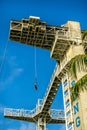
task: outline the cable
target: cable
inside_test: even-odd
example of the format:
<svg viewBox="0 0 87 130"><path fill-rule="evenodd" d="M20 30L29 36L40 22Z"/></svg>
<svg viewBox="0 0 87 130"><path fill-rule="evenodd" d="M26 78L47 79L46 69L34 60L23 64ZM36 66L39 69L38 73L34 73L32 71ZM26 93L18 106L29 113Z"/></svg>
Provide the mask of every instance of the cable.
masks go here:
<svg viewBox="0 0 87 130"><path fill-rule="evenodd" d="M35 48L35 79L37 79L37 70L36 63L37 65L36 60L36 46Z"/></svg>
<svg viewBox="0 0 87 130"><path fill-rule="evenodd" d="M37 81L37 67L36 54L36 46L35 49L35 58L34 56L35 60L35 80L34 85L36 91L38 89L37 84L38 86Z"/></svg>
<svg viewBox="0 0 87 130"><path fill-rule="evenodd" d="M0 76L2 71L2 70L6 56L7 49L8 45L8 40L5 45L5 47L3 55L2 61L0 65Z"/></svg>

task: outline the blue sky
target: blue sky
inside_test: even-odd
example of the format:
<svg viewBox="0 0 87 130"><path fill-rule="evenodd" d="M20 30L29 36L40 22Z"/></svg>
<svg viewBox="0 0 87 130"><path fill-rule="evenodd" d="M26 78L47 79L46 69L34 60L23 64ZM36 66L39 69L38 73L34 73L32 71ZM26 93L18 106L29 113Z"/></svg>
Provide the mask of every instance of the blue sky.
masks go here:
<svg viewBox="0 0 87 130"><path fill-rule="evenodd" d="M19 121L8 119L4 119L3 114L3 110L5 107L20 108L29 109L33 109L35 106L38 98L43 98L45 92L47 87L54 68L56 62L52 59L50 59L50 52L45 50L40 49L36 49L37 57L37 64L38 86L38 91L35 91L34 88L35 75L34 70L34 48L30 46L25 45L10 41L8 37L9 35L10 22L12 19L16 20L20 20L23 18L27 18L32 15L33 16L37 16L41 18L41 20L45 21L49 24L54 25L61 25L65 23L69 20L78 21L81 23L81 28L83 29L87 29L87 1L85 0L42 0L44 1L39 0L35 1L36 0L0 0L0 17L1 15L0 24L0 66L3 63L2 68L0 68L0 130L35 130L35 124ZM52 105L52 108L57 109L63 109L62 91L61 86ZM65 125L47 125L48 130L65 130ZM4 51L7 43L8 45L6 50L6 54L4 62L3 59Z"/></svg>

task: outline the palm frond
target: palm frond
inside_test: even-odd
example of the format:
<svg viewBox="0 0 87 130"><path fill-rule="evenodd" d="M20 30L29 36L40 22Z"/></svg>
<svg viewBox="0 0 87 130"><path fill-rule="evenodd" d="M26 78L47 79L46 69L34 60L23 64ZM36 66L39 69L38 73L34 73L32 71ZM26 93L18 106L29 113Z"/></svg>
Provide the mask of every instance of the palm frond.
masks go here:
<svg viewBox="0 0 87 130"><path fill-rule="evenodd" d="M83 54L85 55L79 55L73 58L72 59L70 62L69 72L75 77L73 78L77 78L77 73L76 75L77 71L76 72L77 69L77 65L78 67L80 62L80 66L82 63L82 67L84 63L87 67L87 54Z"/></svg>
<svg viewBox="0 0 87 130"><path fill-rule="evenodd" d="M69 70L72 75L76 78L76 58L73 58L71 61Z"/></svg>
<svg viewBox="0 0 87 130"><path fill-rule="evenodd" d="M82 38L83 41L87 35L87 30L83 33Z"/></svg>
<svg viewBox="0 0 87 130"><path fill-rule="evenodd" d="M74 87L73 86L70 90L71 92L71 99L72 103L75 99L79 98L79 95L81 91L85 91L86 90L87 92L87 74L84 76L79 80L77 82Z"/></svg>

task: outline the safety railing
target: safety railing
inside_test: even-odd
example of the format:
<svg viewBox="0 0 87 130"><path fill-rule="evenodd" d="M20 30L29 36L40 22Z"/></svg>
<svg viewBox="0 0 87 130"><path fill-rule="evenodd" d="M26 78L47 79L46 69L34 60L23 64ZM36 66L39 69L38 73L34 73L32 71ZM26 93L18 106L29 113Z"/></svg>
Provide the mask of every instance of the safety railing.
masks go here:
<svg viewBox="0 0 87 130"><path fill-rule="evenodd" d="M51 109L49 112L50 115L52 119L60 119L65 120L65 114L63 110L61 110Z"/></svg>
<svg viewBox="0 0 87 130"><path fill-rule="evenodd" d="M44 104L47 99L47 97L49 93L55 78L55 76L58 76L61 72L62 70L70 60L69 58L67 59L68 58L63 58L65 59L61 62L60 67L57 63L56 65L53 73L50 81L47 89L43 100L43 107L44 105Z"/></svg>
<svg viewBox="0 0 87 130"><path fill-rule="evenodd" d="M56 31L55 39L56 37L56 39L69 40L68 34L67 31L61 30L63 31L57 30L59 31Z"/></svg>
<svg viewBox="0 0 87 130"><path fill-rule="evenodd" d="M36 105L36 113L37 115L40 111L41 113L41 109L43 104L43 99L38 99L38 101Z"/></svg>
<svg viewBox="0 0 87 130"><path fill-rule="evenodd" d="M56 39L67 40L68 41L72 41L77 43L81 42L79 43L83 42L81 41L81 37L76 37L74 34L70 36L69 37L68 32L64 32L60 33L62 32L57 32L56 35Z"/></svg>
<svg viewBox="0 0 87 130"><path fill-rule="evenodd" d="M5 108L4 111L4 116L14 116L18 117L16 116L21 117L34 117L32 116L36 113L36 109L31 110L17 109L9 108Z"/></svg>
<svg viewBox="0 0 87 130"><path fill-rule="evenodd" d="M54 71L51 78L46 91L45 95L43 99L43 101L42 108L44 104L50 91L52 85L54 81L56 72L59 67L59 66L60 65L56 64Z"/></svg>

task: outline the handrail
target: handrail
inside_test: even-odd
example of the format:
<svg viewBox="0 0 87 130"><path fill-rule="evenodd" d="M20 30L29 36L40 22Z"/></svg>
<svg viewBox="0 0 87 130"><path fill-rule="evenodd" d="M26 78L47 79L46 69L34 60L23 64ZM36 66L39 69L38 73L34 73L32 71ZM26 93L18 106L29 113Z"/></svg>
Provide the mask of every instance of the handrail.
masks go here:
<svg viewBox="0 0 87 130"><path fill-rule="evenodd" d="M55 77L56 71L58 69L59 65L57 63L55 67L55 68L50 81L47 88L45 95L45 97L43 99L43 103L44 105L44 103L46 100L46 98L50 90ZM42 105L42 106L43 106L43 105Z"/></svg>
<svg viewBox="0 0 87 130"><path fill-rule="evenodd" d="M11 116L16 117L27 117L32 118L38 113L36 113L35 109L31 110L17 109L9 108L5 108L4 111L4 116L13 117ZM64 111L62 110L51 109L50 111L49 109L49 113L52 119L64 119L65 121L64 115Z"/></svg>
<svg viewBox="0 0 87 130"><path fill-rule="evenodd" d="M62 60L60 67L57 63L56 65L53 73L49 84L47 90L45 94L45 96L43 100L43 106L45 102L48 94L49 93L53 83L54 79L56 75L56 72L58 76L62 70L70 60L69 58L67 59L68 58L64 58L63 62Z"/></svg>
<svg viewBox="0 0 87 130"><path fill-rule="evenodd" d="M17 116L22 117L20 116L27 117L33 117L33 116L36 112L36 110L35 109L31 110L18 109L6 108L4 110L4 116Z"/></svg>
<svg viewBox="0 0 87 130"><path fill-rule="evenodd" d="M63 110L61 110L51 109L49 112L50 115L52 119L64 119L65 121L65 114Z"/></svg>

